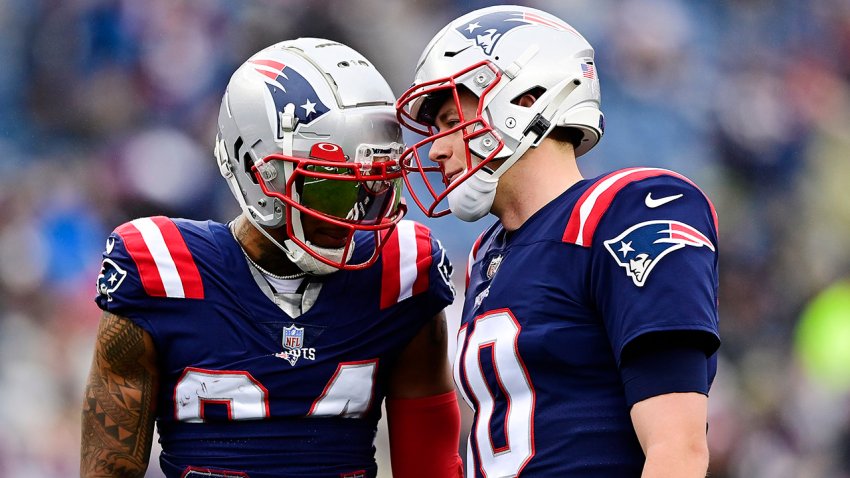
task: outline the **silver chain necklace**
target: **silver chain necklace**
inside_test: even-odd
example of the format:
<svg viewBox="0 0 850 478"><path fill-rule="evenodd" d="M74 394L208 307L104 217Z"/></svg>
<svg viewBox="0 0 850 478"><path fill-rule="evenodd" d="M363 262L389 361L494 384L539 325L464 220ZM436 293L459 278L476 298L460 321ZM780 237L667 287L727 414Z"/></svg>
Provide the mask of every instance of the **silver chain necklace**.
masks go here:
<svg viewBox="0 0 850 478"><path fill-rule="evenodd" d="M263 274L272 278L280 280L291 280L301 278L306 276L306 272L300 272L289 275L282 275L274 274L268 271L255 262L247 253L242 245L239 241L234 231L234 225L232 221L228 226L229 230L239 246L241 251L248 262Z"/></svg>

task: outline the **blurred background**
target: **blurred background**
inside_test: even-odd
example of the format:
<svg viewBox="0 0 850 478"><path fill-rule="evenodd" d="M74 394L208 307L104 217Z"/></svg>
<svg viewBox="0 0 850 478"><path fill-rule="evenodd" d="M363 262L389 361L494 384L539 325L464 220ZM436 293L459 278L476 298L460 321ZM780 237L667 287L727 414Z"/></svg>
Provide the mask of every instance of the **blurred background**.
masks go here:
<svg viewBox="0 0 850 478"><path fill-rule="evenodd" d="M850 148L850 0L721 0L703 3L684 0L543 0L518 2L555 13L581 31L595 47L608 130L600 145L579 160L585 177L627 166L662 166L688 175L713 199L720 218L722 359L710 400L711 477L718 478L850 478ZM251 53L280 40L313 35L341 41L364 53L384 73L396 94L405 91L424 44L447 22L467 11L499 2L452 0L387 1L381 0L0 0L0 443L0 476L63 478L78 475L80 409L99 313L93 301L105 236L116 226L137 216L160 215L227 221L237 215L237 206L215 167L211 153L220 98L230 75ZM468 250L481 227L447 218L428 223L454 258L459 291ZM148 476L161 477L155 455Z"/></svg>

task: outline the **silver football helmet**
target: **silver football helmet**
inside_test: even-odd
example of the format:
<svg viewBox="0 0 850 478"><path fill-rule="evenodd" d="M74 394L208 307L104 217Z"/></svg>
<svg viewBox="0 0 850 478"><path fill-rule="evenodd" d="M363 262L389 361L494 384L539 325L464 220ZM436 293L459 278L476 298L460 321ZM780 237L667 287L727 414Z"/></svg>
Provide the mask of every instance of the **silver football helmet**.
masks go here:
<svg viewBox="0 0 850 478"><path fill-rule="evenodd" d="M386 238L406 212L401 196L401 173L398 160L403 150L401 131L393 110L394 95L384 78L365 57L345 45L324 39L300 38L278 43L255 54L236 70L229 83L221 104L215 153L219 168L248 219L301 269L311 274L325 274L340 269L361 269L375 263ZM345 246L340 248L318 247L305 236L303 222L308 216L345 229ZM350 263L354 249L354 235L358 230L373 233L375 247L364 261ZM264 228L285 227L288 237L281 245Z"/></svg>
<svg viewBox="0 0 850 478"><path fill-rule="evenodd" d="M551 14L524 6L503 5L479 9L454 20L436 35L426 47L418 63L413 84L396 102L398 118L405 127L427 137L406 150L401 160L410 194L429 217L443 216L450 211L463 220L474 221L487 214L492 204L499 177L530 148L535 147L558 126L577 130L579 142L574 150L579 157L598 143L604 131L604 120L600 108L600 91L592 47L574 28ZM432 144L435 139L460 131L464 131L467 167L463 174L450 183L439 165L427 163L427 154L421 151ZM471 118L461 116L459 125L440 133L434 126L434 116L444 101L453 99L461 113L458 92L461 86L478 97L477 115ZM429 196L421 198L411 185L408 175L415 172L423 177ZM528 92L538 97L530 108L517 104L517 100ZM447 196L449 209L436 209ZM494 160L505 160L497 167L487 166ZM474 154L481 162L471 161Z"/></svg>

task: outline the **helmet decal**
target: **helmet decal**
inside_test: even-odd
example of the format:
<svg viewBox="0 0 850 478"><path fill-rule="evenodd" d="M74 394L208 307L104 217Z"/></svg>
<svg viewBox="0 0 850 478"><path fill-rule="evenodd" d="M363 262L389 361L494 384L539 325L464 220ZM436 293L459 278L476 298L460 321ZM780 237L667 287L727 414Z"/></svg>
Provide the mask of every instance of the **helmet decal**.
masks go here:
<svg viewBox="0 0 850 478"><path fill-rule="evenodd" d="M326 113L330 110L319 98L315 90L307 80L291 67L287 69L284 64L273 60L255 59L248 62L254 65L254 70L268 78L265 81L273 99L276 111L281 112L288 103L293 103L295 107L295 114L300 124L308 124Z"/></svg>
<svg viewBox="0 0 850 478"><path fill-rule="evenodd" d="M592 80L594 79L596 75L594 65L587 63L581 63L582 77Z"/></svg>
<svg viewBox="0 0 850 478"><path fill-rule="evenodd" d="M557 22L553 19L545 18L540 15L530 12L510 12L501 11L485 14L455 29L467 38L474 41L476 45L482 49L486 55L490 56L495 46L505 33L517 27L525 25L541 25L562 31L568 31L579 35L573 28L561 22Z"/></svg>

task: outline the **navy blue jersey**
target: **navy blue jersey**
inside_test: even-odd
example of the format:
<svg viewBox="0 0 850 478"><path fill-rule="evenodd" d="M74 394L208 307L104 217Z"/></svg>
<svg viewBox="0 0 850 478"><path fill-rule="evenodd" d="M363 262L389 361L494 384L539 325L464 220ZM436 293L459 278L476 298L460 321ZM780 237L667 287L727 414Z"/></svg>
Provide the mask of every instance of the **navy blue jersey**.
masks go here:
<svg viewBox="0 0 850 478"><path fill-rule="evenodd" d="M693 331L711 355L719 345L717 307L717 225L713 208L703 193L686 179L666 170L637 167L577 183L526 221L518 230L507 233L498 222L482 234L472 251L468 271L468 283L454 367L455 382L475 413L468 444L467 477L639 477L645 460L631 422L619 369L622 351L633 339L650 332ZM710 357L708 375L713 380L717 357Z"/></svg>
<svg viewBox="0 0 850 478"><path fill-rule="evenodd" d="M291 318L261 288L240 247L225 224L156 217L134 220L117 228L108 238L96 301L103 310L128 318L148 332L156 345L160 380L157 402L157 425L162 447L161 466L167 477L371 477L376 475L373 442L390 371L395 358L423 325L453 300L449 263L441 246L423 225L403 220L388 241L380 260L373 267L356 271L342 271L309 280L309 288L322 284L314 303L302 314ZM357 234L355 256L369 253L370 234Z"/></svg>

